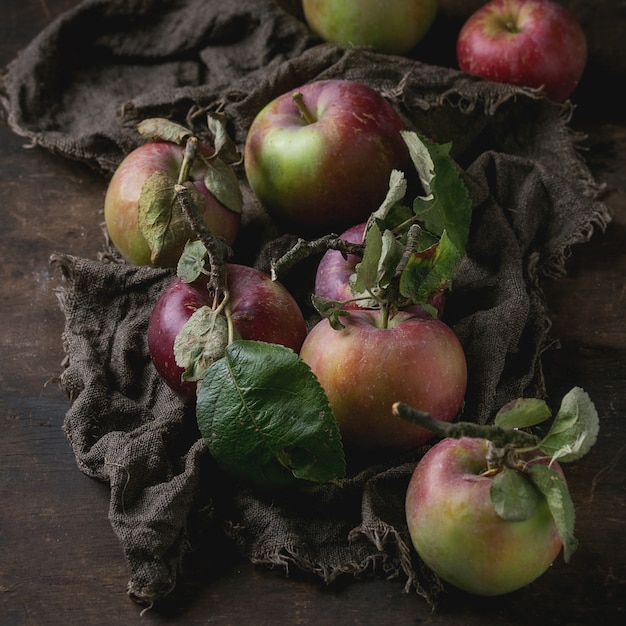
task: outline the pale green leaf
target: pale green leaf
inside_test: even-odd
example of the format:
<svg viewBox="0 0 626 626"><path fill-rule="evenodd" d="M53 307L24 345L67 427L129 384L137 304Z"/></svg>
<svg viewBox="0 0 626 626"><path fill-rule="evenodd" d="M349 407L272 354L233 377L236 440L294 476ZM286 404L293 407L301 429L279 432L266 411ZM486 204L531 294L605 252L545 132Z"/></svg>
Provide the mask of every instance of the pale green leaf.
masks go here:
<svg viewBox="0 0 626 626"><path fill-rule="evenodd" d="M575 508L565 482L557 472L542 464L535 464L530 469L529 473L533 482L546 499L564 548L564 559L567 563L578 546L578 542L574 535L575 519Z"/></svg>
<svg viewBox="0 0 626 626"><path fill-rule="evenodd" d="M205 267L208 254L206 247L202 241L197 240L188 241L178 261L177 268L177 275L183 282L190 283L194 282L203 272Z"/></svg>
<svg viewBox="0 0 626 626"><path fill-rule="evenodd" d="M137 129L144 139L150 142L169 142L183 146L193 134L190 130L183 126L166 118L149 118L138 122Z"/></svg>
<svg viewBox="0 0 626 626"><path fill-rule="evenodd" d="M509 521L523 521L532 517L542 497L540 493L531 481L520 471L504 467L492 480L490 491L491 501L498 516Z"/></svg>
<svg viewBox="0 0 626 626"><path fill-rule="evenodd" d="M229 339L228 324L225 315L215 312L210 306L204 306L196 310L185 323L174 341L174 354L177 365L185 370L181 378L185 381L198 381L202 379L210 366L224 355Z"/></svg>
<svg viewBox="0 0 626 626"><path fill-rule="evenodd" d="M563 397L560 408L546 437L540 442L539 446L542 451L553 459L565 462L571 462L579 459L587 453L597 440L599 429L599 418L595 406L587 393L579 387L574 387Z"/></svg>
<svg viewBox="0 0 626 626"><path fill-rule="evenodd" d="M535 398L519 398L504 405L498 412L494 421L496 425L505 428L526 428L534 426L545 421L551 417L551 412L545 401Z"/></svg>
<svg viewBox="0 0 626 626"><path fill-rule="evenodd" d="M161 257L166 255L174 248L195 237L193 232L182 211L174 188L175 182L165 171L157 170L146 180L142 187L138 203L138 224L142 235L150 247L151 253L151 263L158 264ZM204 206L205 200L192 183L184 183L189 191L191 199L198 207Z"/></svg>
<svg viewBox="0 0 626 626"><path fill-rule="evenodd" d="M238 213L242 213L243 203L243 197L239 181L232 168L219 158L215 157L207 161L207 171L204 180L205 185L218 201L231 211Z"/></svg>

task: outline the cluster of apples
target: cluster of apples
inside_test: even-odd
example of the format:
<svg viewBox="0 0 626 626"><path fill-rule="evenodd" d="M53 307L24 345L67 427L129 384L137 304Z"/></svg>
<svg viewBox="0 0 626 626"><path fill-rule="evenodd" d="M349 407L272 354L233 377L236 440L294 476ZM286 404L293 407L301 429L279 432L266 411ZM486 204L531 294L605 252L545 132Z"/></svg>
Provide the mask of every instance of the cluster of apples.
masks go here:
<svg viewBox="0 0 626 626"><path fill-rule="evenodd" d="M240 228L243 199L232 165L240 156L225 136L223 121L213 119L214 147L201 143L186 129L162 120L149 120L141 130L148 141L125 158L112 177L105 198L105 221L111 241L130 263L178 268L179 275L164 289L153 310L148 331L148 345L156 370L185 403L194 403L202 374L189 365L197 335L185 331L198 312L227 306L230 328L210 350L218 358L228 343L240 338L287 346L308 365L323 388L346 446L361 450L412 450L433 438L433 430L394 414L393 407L398 401L445 423L453 422L462 408L467 382L467 363L458 337L439 317L445 303L445 289L424 306L393 307L392 314L354 298L354 273L363 256L330 249L323 255L315 279L315 297L343 303L339 325L326 316L308 332L302 311L289 291L279 282L253 268L229 262ZM371 217L387 199L393 172L403 171L411 159L399 115L380 93L352 80L313 81L278 97L259 111L248 131L243 158L248 183L262 205L281 228L307 237L339 232L341 241L364 246ZM445 438L420 462L407 493L407 520L414 545L423 560L445 579L463 589L485 595L503 594L529 583L544 572L564 544L546 504L536 507L523 521L501 518L494 511L490 495L491 477L485 473L489 448L482 438ZM479 75L487 65L468 64L478 58L478 41L495 43L496 34L521 41L527 36L519 25L551 24L547 34L553 45L569 46L561 59L571 67L552 66L554 81L540 72L534 81L546 88L558 81L560 87L550 95L559 100L571 93L582 71L580 61L581 39L569 17L546 0L493 0L468 21L459 39L459 59L468 59L467 70ZM403 16L389 32L404 36L385 36L382 14L370 26L366 19L378 4L304 0L305 14L312 28L330 40L375 45L385 52L401 53L413 47L426 32L436 15L436 2L396 0L385 15ZM181 277L181 264L198 262L184 256L190 242L199 238L195 222L209 239L200 258L218 259L219 265ZM454 540L455 500L472 529L466 541ZM359 35L338 27L360 24ZM568 37L556 36L555 18ZM493 64L506 57L491 50ZM494 560L500 564L497 577L489 567ZM427 550L441 541L436 557ZM506 80L501 69L490 78ZM493 17L506 10L506 20Z"/></svg>
<svg viewBox="0 0 626 626"><path fill-rule="evenodd" d="M571 96L580 81L586 64L588 51L585 33L576 18L563 6L551 0L490 0L469 16L458 35L456 53L459 68L468 73L493 81L534 88L544 89L548 97L558 102L564 101ZM358 2L345 2L341 0L303 0L304 13L310 28L326 41L346 46L367 46L382 53L405 54L413 50L430 30L438 12L438 0L390 0L383 5L377 0L362 0Z"/></svg>

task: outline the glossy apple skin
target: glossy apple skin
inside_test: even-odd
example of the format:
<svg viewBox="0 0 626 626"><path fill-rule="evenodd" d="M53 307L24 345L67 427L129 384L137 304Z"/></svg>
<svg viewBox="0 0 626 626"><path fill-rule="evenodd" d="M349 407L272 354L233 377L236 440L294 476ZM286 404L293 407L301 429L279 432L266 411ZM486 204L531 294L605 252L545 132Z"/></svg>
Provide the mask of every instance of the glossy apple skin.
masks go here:
<svg viewBox="0 0 626 626"><path fill-rule="evenodd" d="M314 287L314 293L318 296L340 302L346 302L342 308L348 310L358 309L364 306L356 302L349 302L353 297L349 280L361 258L356 255L348 254L344 256L339 250L328 250L321 259L316 271ZM362 243L367 223L364 222L351 227L341 234L340 238L351 243ZM435 294L430 303L436 308L438 317L442 316L445 304L445 292ZM422 317L432 317L420 305L411 305L404 309Z"/></svg>
<svg viewBox="0 0 626 626"><path fill-rule="evenodd" d="M585 34L580 24L566 8L550 0L492 0L480 8L467 19L458 36L456 50L458 65L462 71L493 81L536 88L543 87L550 98L558 103L568 99L577 87L586 65L588 52ZM517 25L514 33L507 29L506 23Z"/></svg>
<svg viewBox="0 0 626 626"><path fill-rule="evenodd" d="M303 0L303 7L306 20L313 31L325 41L345 46L368 46L379 52L390 54L405 54L417 45L430 29L437 13L438 5L437 0L361 0L357 2L348 2L344 0Z"/></svg>
<svg viewBox="0 0 626 626"><path fill-rule="evenodd" d="M349 283L350 276L354 273L356 265L360 262L361 258L356 255L348 254L344 256L339 250L328 250L321 259L316 271L314 291L317 296L342 302L353 298ZM363 243L363 237L367 223L363 222L349 228L340 235L341 239L356 244ZM347 303L343 308L350 309L359 308L357 303Z"/></svg>
<svg viewBox="0 0 626 626"><path fill-rule="evenodd" d="M270 215L279 223L298 233L307 235L342 231L354 224L366 220L385 198L392 169L402 169L408 164L408 150L400 134L404 124L399 116L381 94L358 82L343 80L328 80L309 83L283 94L266 105L256 116L247 135L244 156L245 171L252 190ZM293 98L294 92L299 92L314 121L307 121Z"/></svg>
<svg viewBox="0 0 626 626"><path fill-rule="evenodd" d="M563 547L545 498L530 519L518 522L504 520L497 515L490 500L491 478L478 475L486 469L486 456L488 442L484 439L465 438L457 439L446 438L434 445L419 462L411 478L406 495L406 518L412 542L421 559L446 582L473 594L487 596L502 595L524 587L543 574L556 558ZM558 463L550 466L563 475Z"/></svg>
<svg viewBox="0 0 626 626"><path fill-rule="evenodd" d="M361 309L350 312L349 316L340 318L345 329L335 331L326 319L314 326L302 345L300 356L316 375L325 391L340 428L344 444L356 450L411 450L432 438L433 433L392 415L392 404L400 400L441 420L450 421L456 417L462 405L467 383L467 368L463 350L454 332L441 321L402 311L392 318L388 328L381 328L381 311Z"/></svg>
<svg viewBox="0 0 626 626"><path fill-rule="evenodd" d="M138 223L139 199L143 184L156 171L163 171L172 179L172 186L176 183L185 150L177 144L166 142L149 142L138 147L126 156L115 171L107 187L104 205L105 224L112 242L121 254L130 262L137 265L152 265L150 249L140 230ZM190 173L190 177L206 202L205 207L200 207L202 216L213 234L221 237L231 246L234 242L240 229L241 215L226 208L208 191L203 181L207 168L197 159ZM156 265L164 267L175 267L186 242L193 236L191 229L188 234L166 252ZM199 149L207 155L212 154L212 149L203 144Z"/></svg>
<svg viewBox="0 0 626 626"><path fill-rule="evenodd" d="M251 267L229 263L227 270L227 280L229 288L233 323L241 338L281 344L298 352L306 335L306 325L302 312L294 299L284 286L263 273ZM181 380L183 370L176 363L174 352L174 341L185 323L197 309L211 304L205 280L201 279L189 284L176 277L162 292L154 306L148 325L148 347L154 366L165 381L186 403L196 399L196 383Z"/></svg>

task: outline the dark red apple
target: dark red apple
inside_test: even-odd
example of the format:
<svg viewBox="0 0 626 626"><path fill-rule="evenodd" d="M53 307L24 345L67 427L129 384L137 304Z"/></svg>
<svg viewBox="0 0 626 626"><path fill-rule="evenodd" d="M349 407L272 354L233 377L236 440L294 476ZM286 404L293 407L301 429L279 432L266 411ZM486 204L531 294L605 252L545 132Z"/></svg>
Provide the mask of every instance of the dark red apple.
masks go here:
<svg viewBox="0 0 626 626"><path fill-rule="evenodd" d="M227 282L233 323L241 338L281 344L298 352L306 335L306 327L302 312L294 299L284 286L258 270L244 265L228 264L227 269ZM207 289L206 280L202 278L188 284L177 277L163 291L155 304L148 326L148 345L152 360L158 372L172 389L187 402L195 399L196 383L182 380L183 369L177 365L174 353L174 343L183 326L195 311L204 306L211 305L212 299Z"/></svg>

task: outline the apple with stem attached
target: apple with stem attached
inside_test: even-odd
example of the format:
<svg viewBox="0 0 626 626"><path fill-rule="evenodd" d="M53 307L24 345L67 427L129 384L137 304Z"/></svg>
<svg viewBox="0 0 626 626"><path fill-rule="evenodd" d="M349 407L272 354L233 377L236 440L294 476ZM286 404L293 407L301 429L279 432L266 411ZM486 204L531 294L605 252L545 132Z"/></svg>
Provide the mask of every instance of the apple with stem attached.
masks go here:
<svg viewBox="0 0 626 626"><path fill-rule="evenodd" d="M587 60L587 45L585 33L576 18L564 7L551 0L491 0L474 12L465 22L458 36L456 49L458 65L462 71L493 81L534 88L543 88L550 99L559 102L567 100L575 90L582 76Z"/></svg>
<svg viewBox="0 0 626 626"><path fill-rule="evenodd" d="M185 147L170 141L150 141L140 146L128 154L118 166L107 187L104 205L105 224L111 241L126 260L137 265L149 265L165 267L175 267L187 241L197 238L180 210L174 188L180 177L181 168L185 160ZM208 169L207 162L215 152L207 144L197 143L198 156L190 163L190 169L183 178L188 184L201 217L213 234L224 239L228 245L232 245L240 230L241 212L224 206L207 188L205 181Z"/></svg>
<svg viewBox="0 0 626 626"><path fill-rule="evenodd" d="M361 257L355 254L345 253L335 249L330 249L323 255L316 269L314 289L314 294L319 297L342 303L342 308L348 310L360 308L368 308L369 300L365 301L355 298L351 286L351 277L353 277ZM367 221L349 228L340 235L340 239L355 244L364 244L364 239L367 226ZM440 290L433 294L429 300L439 317L443 312L446 296L446 290ZM410 304L401 308L408 311L421 316L433 316L418 304Z"/></svg>
<svg viewBox="0 0 626 626"><path fill-rule="evenodd" d="M482 438L463 437L443 439L432 447L419 462L411 478L406 495L406 517L412 543L421 559L444 580L460 589L477 595L492 596L509 593L527 585L543 574L555 560L563 545L552 514L545 497L536 491L537 502L533 513L520 520L505 519L496 512L491 495L494 474L488 471L489 440ZM555 462L549 466L563 479L563 474L559 464ZM536 463L548 464L549 460L544 457Z"/></svg>
<svg viewBox="0 0 626 626"><path fill-rule="evenodd" d="M400 133L404 124L395 110L380 93L358 82L347 80L335 79L312 82L283 94L266 105L256 116L247 134L244 156L245 171L251 188L268 213L279 223L302 234L340 232L354 224L366 220L385 198L392 170L404 168L408 162L408 150Z"/></svg>
<svg viewBox="0 0 626 626"><path fill-rule="evenodd" d="M303 315L297 303L285 287L262 272L251 267L237 264L226 264L226 282L228 293L228 304L233 325L240 338L281 344L298 352L306 335L306 327ZM196 382L182 379L184 368L177 364L174 347L176 338L192 315L202 307L212 307L214 297L207 287L207 276L203 274L195 281L188 283L177 277L164 289L154 306L148 325L148 348L155 367L167 384L187 403L196 397Z"/></svg>
<svg viewBox="0 0 626 626"><path fill-rule="evenodd" d="M437 0L387 0L383 3L378 0L361 0L357 2L347 2L343 0L303 0L303 8L306 21L314 32L326 41L349 47L364 46L371 47L378 52L390 54L405 54L414 48L423 38L430 29L437 14L438 4Z"/></svg>
<svg viewBox="0 0 626 626"><path fill-rule="evenodd" d="M462 408L467 382L467 367L463 349L454 332L440 320L421 317L406 311L399 311L388 321L381 309L358 309L341 318L343 328L336 331L325 317L307 335L300 352L301 359L310 366L326 393L346 445L359 450L408 450L417 447L432 437L431 431L392 416L392 404L400 400L429 413L440 420L452 421Z"/></svg>

